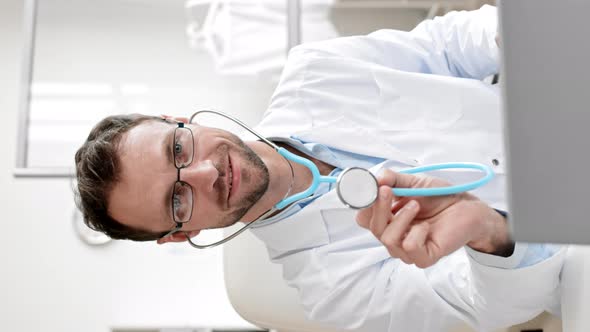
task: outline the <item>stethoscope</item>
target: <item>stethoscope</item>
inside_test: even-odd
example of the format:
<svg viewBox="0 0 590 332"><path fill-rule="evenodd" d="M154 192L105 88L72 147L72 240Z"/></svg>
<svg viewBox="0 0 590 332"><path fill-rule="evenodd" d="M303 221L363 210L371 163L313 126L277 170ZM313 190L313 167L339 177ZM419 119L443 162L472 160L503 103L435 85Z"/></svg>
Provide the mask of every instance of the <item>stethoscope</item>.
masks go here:
<svg viewBox="0 0 590 332"><path fill-rule="evenodd" d="M194 113L190 118L189 123L199 114L210 113L224 117L240 126L274 149L287 160L295 162L308 168L311 172L313 178L312 183L305 191L291 195L289 190L285 197L270 209L255 220L248 223L240 229L222 240L206 245L196 244L187 236L190 245L199 249L211 248L227 242L252 226L257 222L261 222L274 213L290 205L312 196L321 183L335 183L338 196L342 203L346 206L353 209L361 209L371 206L378 197L378 182L374 175L367 169L356 167L348 168L342 171L337 177L321 175L318 168L314 163L307 159L292 153L286 149L278 146L258 133L241 121L230 115L219 111L209 110L202 110ZM477 163L455 162L426 165L398 171L398 173L413 174L446 169L474 169L482 171L486 174L477 180L463 184L444 187L426 188L391 188L395 196L439 196L455 194L475 189L489 182L495 175L489 166Z"/></svg>

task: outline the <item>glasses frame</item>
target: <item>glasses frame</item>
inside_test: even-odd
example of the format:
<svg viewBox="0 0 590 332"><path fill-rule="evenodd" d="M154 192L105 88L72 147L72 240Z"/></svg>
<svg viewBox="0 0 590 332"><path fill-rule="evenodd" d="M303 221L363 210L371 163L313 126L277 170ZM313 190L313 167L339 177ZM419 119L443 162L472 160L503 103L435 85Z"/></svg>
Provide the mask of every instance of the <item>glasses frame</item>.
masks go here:
<svg viewBox="0 0 590 332"><path fill-rule="evenodd" d="M178 184L185 185L189 187L191 191L192 202L194 203L194 191L191 185L184 181L180 180L180 170L189 166L192 164L194 157L194 143L193 144L192 155L189 162L181 167L176 166L176 160L174 160L174 166L177 170L177 179L174 183L171 198L171 213L173 220L176 225L172 230L166 233L159 238L161 239L181 231L183 224L188 222L192 217L193 210L193 206L191 203L189 218L185 221L179 221L175 219L174 214L174 189ZM188 130L191 136L191 142L194 142L194 136L192 130L184 125L186 124L181 122L177 122L177 126L178 126L175 130L172 143L173 147L172 153L174 153L174 144L178 129L179 130Z"/></svg>

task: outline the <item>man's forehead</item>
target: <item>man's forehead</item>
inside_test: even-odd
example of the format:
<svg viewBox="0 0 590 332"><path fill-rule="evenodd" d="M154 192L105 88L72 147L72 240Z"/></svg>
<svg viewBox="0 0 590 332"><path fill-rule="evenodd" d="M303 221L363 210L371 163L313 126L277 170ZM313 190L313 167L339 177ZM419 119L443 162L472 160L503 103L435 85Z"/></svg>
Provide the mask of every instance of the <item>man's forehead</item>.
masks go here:
<svg viewBox="0 0 590 332"><path fill-rule="evenodd" d="M153 120L148 120L137 125L122 135L119 148L120 172L119 179L112 189L109 199L109 211L112 216L124 223L136 228L146 229L161 228L157 226L165 223L168 210L163 210L161 197L166 194L166 184L174 179L175 169L167 162L161 148L166 132L172 128L168 122Z"/></svg>
<svg viewBox="0 0 590 332"><path fill-rule="evenodd" d="M156 133L165 131L171 128L171 123L163 121L159 121L154 119L155 120L147 120L142 122L130 129L121 136L122 140L133 140L150 138L157 139Z"/></svg>

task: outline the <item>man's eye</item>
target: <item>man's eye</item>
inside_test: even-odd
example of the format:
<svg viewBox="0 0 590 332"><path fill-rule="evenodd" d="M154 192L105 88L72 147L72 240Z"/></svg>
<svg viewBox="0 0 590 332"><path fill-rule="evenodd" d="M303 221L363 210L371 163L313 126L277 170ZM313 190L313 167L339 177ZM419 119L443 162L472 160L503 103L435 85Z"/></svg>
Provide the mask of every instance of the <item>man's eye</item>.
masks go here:
<svg viewBox="0 0 590 332"><path fill-rule="evenodd" d="M182 195L176 194L175 193L173 200L173 208L174 220L177 221L185 221L187 213L188 213L186 204L181 203L186 199L181 196Z"/></svg>
<svg viewBox="0 0 590 332"><path fill-rule="evenodd" d="M180 195L176 194L174 194L173 199L173 207L174 211L178 211L181 207L181 199Z"/></svg>
<svg viewBox="0 0 590 332"><path fill-rule="evenodd" d="M176 142L174 146L174 151L175 155L178 155L182 153L183 148L181 144L177 142Z"/></svg>

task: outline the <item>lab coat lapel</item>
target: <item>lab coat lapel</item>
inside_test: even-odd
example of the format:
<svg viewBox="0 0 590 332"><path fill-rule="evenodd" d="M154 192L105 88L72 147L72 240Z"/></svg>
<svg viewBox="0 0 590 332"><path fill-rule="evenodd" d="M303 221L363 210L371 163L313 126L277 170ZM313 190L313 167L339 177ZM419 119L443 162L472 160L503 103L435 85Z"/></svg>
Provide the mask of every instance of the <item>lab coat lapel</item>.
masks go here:
<svg viewBox="0 0 590 332"><path fill-rule="evenodd" d="M339 200L334 189L320 197L300 211L293 215L287 218L275 223L253 229L253 233L267 245L270 254L273 259L286 253L298 250L317 247L328 244L330 241L328 231L322 217L322 210L329 209L346 208Z"/></svg>
<svg viewBox="0 0 590 332"><path fill-rule="evenodd" d="M267 245L271 258L276 258L287 252L304 249L318 247L329 243L329 237L325 226L321 219L321 212L317 203L313 202L297 213L283 220L265 226L254 228L253 233ZM322 196L315 201L323 199Z"/></svg>

